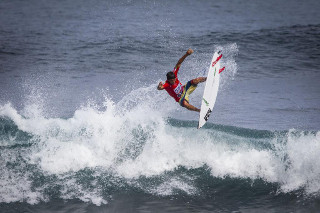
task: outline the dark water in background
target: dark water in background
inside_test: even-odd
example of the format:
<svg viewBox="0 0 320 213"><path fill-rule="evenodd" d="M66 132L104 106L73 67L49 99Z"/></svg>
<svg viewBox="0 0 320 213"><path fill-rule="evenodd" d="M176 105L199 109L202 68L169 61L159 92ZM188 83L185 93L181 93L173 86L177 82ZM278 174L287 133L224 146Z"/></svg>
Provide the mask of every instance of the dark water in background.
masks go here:
<svg viewBox="0 0 320 213"><path fill-rule="evenodd" d="M0 1L0 212L233 212L320 212L320 135L319 131L320 123L320 2L315 0L301 1L148 1L13 1ZM205 128L196 130L198 114L183 110L165 92L156 90L156 85L175 64L188 48L196 50L182 65L179 79L184 82L205 73L214 51L222 50L224 54L222 64L227 67L223 74L216 106ZM191 103L199 107L203 88L201 84L191 96Z"/></svg>

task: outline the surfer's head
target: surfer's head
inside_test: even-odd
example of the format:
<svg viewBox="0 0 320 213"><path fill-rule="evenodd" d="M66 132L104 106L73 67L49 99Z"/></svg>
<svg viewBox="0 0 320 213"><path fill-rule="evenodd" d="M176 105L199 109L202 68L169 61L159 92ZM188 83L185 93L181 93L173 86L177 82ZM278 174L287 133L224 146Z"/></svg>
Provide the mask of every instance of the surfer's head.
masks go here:
<svg viewBox="0 0 320 213"><path fill-rule="evenodd" d="M175 74L171 71L166 74L167 78L167 80L170 80L176 78Z"/></svg>
<svg viewBox="0 0 320 213"><path fill-rule="evenodd" d="M168 82L171 84L174 84L176 76L175 75L171 70L170 72L169 72L166 74Z"/></svg>

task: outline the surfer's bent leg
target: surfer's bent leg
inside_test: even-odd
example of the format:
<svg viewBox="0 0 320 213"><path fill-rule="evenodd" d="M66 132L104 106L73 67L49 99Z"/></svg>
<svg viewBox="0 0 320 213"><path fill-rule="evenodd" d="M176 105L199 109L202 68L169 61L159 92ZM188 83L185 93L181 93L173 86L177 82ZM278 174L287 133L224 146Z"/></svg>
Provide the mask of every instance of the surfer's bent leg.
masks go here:
<svg viewBox="0 0 320 213"><path fill-rule="evenodd" d="M206 81L207 77L198 77L198 78L191 80L191 82L193 85L197 85L199 83Z"/></svg>
<svg viewBox="0 0 320 213"><path fill-rule="evenodd" d="M183 107L187 108L188 110L200 112L200 109L197 108L190 104L185 100L183 102Z"/></svg>
<svg viewBox="0 0 320 213"><path fill-rule="evenodd" d="M184 91L179 101L179 104L183 107L187 108L188 110L200 112L200 109L197 108L190 104L189 103L189 95L196 89L197 85L198 84L192 84L192 81L189 81L184 87ZM206 79L199 79L200 81ZM196 80L195 78L194 80Z"/></svg>

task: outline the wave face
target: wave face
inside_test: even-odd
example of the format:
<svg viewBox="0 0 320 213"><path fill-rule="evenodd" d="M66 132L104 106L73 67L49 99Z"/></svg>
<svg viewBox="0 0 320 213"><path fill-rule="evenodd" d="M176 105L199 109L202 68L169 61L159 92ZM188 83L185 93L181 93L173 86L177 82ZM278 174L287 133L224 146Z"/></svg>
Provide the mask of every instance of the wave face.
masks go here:
<svg viewBox="0 0 320 213"><path fill-rule="evenodd" d="M243 187L234 187L239 184L277 194L293 194L315 197L320 193L320 131L300 131L292 129L287 131L266 131L211 124L209 122L202 130L196 130L196 121L183 121L162 116L161 110L152 109L145 105L141 107L130 103L130 98L116 104L107 98L103 107L88 106L77 109L71 118L48 118L38 113L30 113L32 106L26 116L17 110L10 104L0 105L0 132L1 158L0 202L26 201L31 204L50 200L54 198L69 199L75 198L99 205L108 202L114 193L121 191L135 191L160 196L209 196L214 192L242 193ZM140 92L152 90L154 85L149 88L140 88ZM126 110L122 110L124 105L129 106Z"/></svg>

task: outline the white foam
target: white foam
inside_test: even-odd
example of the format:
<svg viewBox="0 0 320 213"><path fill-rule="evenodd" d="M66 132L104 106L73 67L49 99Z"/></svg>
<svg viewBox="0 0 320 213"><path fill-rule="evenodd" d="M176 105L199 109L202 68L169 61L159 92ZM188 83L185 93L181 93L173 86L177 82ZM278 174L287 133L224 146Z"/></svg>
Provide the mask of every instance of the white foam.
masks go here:
<svg viewBox="0 0 320 213"><path fill-rule="evenodd" d="M191 184L190 181L187 181L178 177L174 177L164 182L158 186L154 186L156 187L150 189L149 192L153 194L165 196L174 195L178 189L179 190L191 195L197 194L198 191L196 187Z"/></svg>
<svg viewBox="0 0 320 213"><path fill-rule="evenodd" d="M299 189L304 188L307 194L320 193L320 131L315 134L310 133L306 134L301 132L296 132L295 130L291 130L288 134L288 138L287 143L280 145L279 151L285 154L285 160L283 165L285 172L279 172L280 176L281 188L284 192L288 192Z"/></svg>
<svg viewBox="0 0 320 213"><path fill-rule="evenodd" d="M32 180L29 180L30 172L25 170L21 172L26 165L24 164L11 168L13 169L8 169L7 164L4 162L9 162L14 163L18 161L18 157L14 151L15 150L7 150L6 152L2 151L1 153L0 160L0 202L4 202L8 203L12 202L25 201L31 204L36 204L41 200L45 200L45 199L40 189L32 188ZM27 151L26 149L21 151Z"/></svg>
<svg viewBox="0 0 320 213"><path fill-rule="evenodd" d="M67 175L63 175L59 178L64 181L61 183L64 187L60 190L62 194L61 198L66 199L72 199L77 198L85 202L91 202L96 205L100 206L102 204L107 204L107 201L100 196L101 195L101 191L100 189L96 187L88 189L86 189L74 179L71 177Z"/></svg>
<svg viewBox="0 0 320 213"><path fill-rule="evenodd" d="M72 174L84 169L100 170L128 180L138 179L142 176L149 177L161 176L182 166L188 169L194 169L207 166L212 176L223 178L227 176L238 178L263 179L268 182L279 184L283 192L289 192L303 188L307 194L320 192L320 133L310 133L306 134L292 130L287 135L268 141L275 147L272 149L248 146L248 140L258 141L260 139L250 139L209 129L198 130L194 127L177 127L167 124L166 115L172 108L162 108L167 105L166 100L160 105L148 96L144 99L135 99L138 95L151 93L156 97L158 93L154 92L156 84L130 93L121 101L116 104L107 98L103 110L95 108L93 103L74 112L74 116L68 119L52 118L46 118L40 113L29 113L29 117L21 115L16 109L9 104L0 106L0 116L11 119L22 130L34 135L36 144L31 147L29 152L20 153L22 158L29 164L36 165L45 175L56 175L63 187L62 196L67 199L76 197L80 199L98 204L106 202L103 198L100 191L91 191L76 183ZM41 190L31 191L30 174L17 170L11 171L8 167L2 166L1 186L1 202L9 202L26 199L31 203L35 203L39 199L43 200ZM189 194L196 193L197 189L188 181L182 178L174 177L159 185L144 190L165 195L173 193L175 189L182 190ZM9 158L4 160L3 165L14 160ZM65 174L69 175L66 182ZM70 194L70 190L75 192Z"/></svg>

